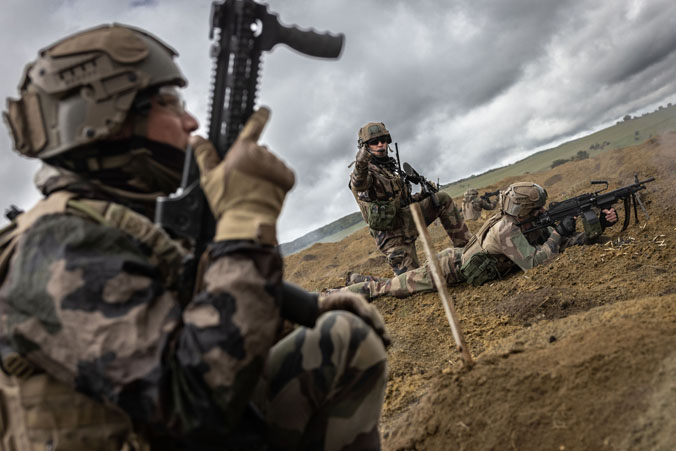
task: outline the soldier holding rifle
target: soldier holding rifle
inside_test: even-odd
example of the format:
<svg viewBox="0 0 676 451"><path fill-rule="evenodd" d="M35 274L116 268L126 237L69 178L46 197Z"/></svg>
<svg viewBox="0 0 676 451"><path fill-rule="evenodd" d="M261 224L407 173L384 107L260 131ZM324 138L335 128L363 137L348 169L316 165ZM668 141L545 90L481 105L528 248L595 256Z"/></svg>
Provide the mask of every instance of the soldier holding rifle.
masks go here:
<svg viewBox="0 0 676 451"><path fill-rule="evenodd" d="M471 188L464 193L462 204L462 212L465 220L476 220L480 218L482 210L493 210L497 206L499 191L491 192L487 192L483 195L479 196L478 190ZM495 195L495 199L491 200Z"/></svg>
<svg viewBox="0 0 676 451"><path fill-rule="evenodd" d="M191 135L199 124L186 109L179 90L187 83L174 60L177 55L169 46L143 30L115 24L84 30L48 46L27 67L19 87L19 99L8 99L6 117L17 152L45 163L36 180L45 198L0 232L0 410L3 414L0 449L100 450L323 449L379 449L378 423L385 388L387 335L380 314L359 295L282 297L282 261L276 246L276 221L286 194L294 183L294 172L257 141L270 113L263 108L252 114L223 160L209 140ZM201 187L216 224L200 272L189 271L192 249L152 222L157 199L177 190L189 141L199 166ZM278 342L283 319L297 319L305 325ZM228 1L233 14L254 2ZM250 24L243 20L239 30L251 32Z"/></svg>
<svg viewBox="0 0 676 451"><path fill-rule="evenodd" d="M356 156L355 166L351 174L349 186L379 250L387 257L387 261L396 275L404 273L420 266L416 252L415 242L418 235L409 207L410 202L419 202L427 225L431 224L435 219L439 219L454 246L463 247L472 237L458 209L449 195L443 192L411 194L410 185L395 159L388 156L389 144L393 142L390 133L382 122L369 122L360 129L358 135L358 152ZM358 282L368 276L348 275L348 283Z"/></svg>

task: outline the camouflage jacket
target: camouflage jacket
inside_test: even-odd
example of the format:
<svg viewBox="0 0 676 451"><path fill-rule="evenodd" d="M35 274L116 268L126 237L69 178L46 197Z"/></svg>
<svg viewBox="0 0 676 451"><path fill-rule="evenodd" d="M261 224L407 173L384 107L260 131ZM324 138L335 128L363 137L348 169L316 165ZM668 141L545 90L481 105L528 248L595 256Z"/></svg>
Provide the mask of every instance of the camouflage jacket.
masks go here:
<svg viewBox="0 0 676 451"><path fill-rule="evenodd" d="M368 225L368 211L370 203L378 201L394 200L398 206L404 206L408 204L409 189L402 179L394 159L389 157L384 162L380 162L374 158L366 167L360 167L356 165L350 176L349 186L359 207L364 220ZM399 218L393 231L388 233L397 235L402 233L402 229L407 229L411 228L405 218ZM411 202L421 201L420 193L411 196ZM416 237L414 226L412 233Z"/></svg>
<svg viewBox="0 0 676 451"><path fill-rule="evenodd" d="M475 220L480 218L482 209L491 210L495 208L497 204L497 200L490 201L479 197L469 200L463 198L462 207L462 211L464 219L469 220Z"/></svg>
<svg viewBox="0 0 676 451"><path fill-rule="evenodd" d="M281 281L283 262L275 249L240 240L213 243L201 293L183 302L179 301L182 268L176 252L158 253L156 240L162 241L160 248L177 249L181 247L143 216L113 202L95 202L80 193L79 209L77 200L63 212L41 216L26 230L19 235L0 287L0 338L36 366L60 381L93 398L120 408L136 423L158 436L182 436L199 431L228 431L235 426L246 406L262 371L266 356L281 326L280 308L275 294ZM81 214L93 205L104 206L97 214Z"/></svg>
<svg viewBox="0 0 676 451"><path fill-rule="evenodd" d="M525 234L516 223L516 218L499 213L489 218L476 235L476 240L471 240L463 251L462 262L466 262L474 254L483 250L495 257L498 262L498 269L501 274L506 274L517 265L523 271L545 263L556 257L560 251L562 240L561 236L551 228L538 230Z"/></svg>

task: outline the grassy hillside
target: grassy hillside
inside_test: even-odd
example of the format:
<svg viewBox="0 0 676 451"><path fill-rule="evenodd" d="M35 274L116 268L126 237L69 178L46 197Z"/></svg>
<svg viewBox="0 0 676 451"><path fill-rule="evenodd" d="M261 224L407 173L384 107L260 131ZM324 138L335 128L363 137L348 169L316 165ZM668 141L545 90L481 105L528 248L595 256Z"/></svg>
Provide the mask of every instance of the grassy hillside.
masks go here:
<svg viewBox="0 0 676 451"><path fill-rule="evenodd" d="M461 196L469 187L481 190L494 190L502 187L499 182L510 177L536 173L550 169L555 160L570 160L582 151L592 157L606 151L643 143L652 137L676 129L676 106L670 105L639 117L624 120L615 125L586 136L534 154L513 164L492 170L447 184L443 189L453 197ZM338 241L366 226L359 213L355 212L330 223L295 240L281 245L282 255L290 255L306 248L317 242L327 243Z"/></svg>
<svg viewBox="0 0 676 451"><path fill-rule="evenodd" d="M480 175L469 177L446 185L444 189L453 197L459 196L469 188L476 188L489 187L508 177L539 172L550 169L553 162L559 159L569 160L581 151L587 152L590 158L610 149L618 149L646 142L651 137L676 129L676 106L668 106L643 116L623 121L615 125L578 139L564 143L556 147L538 152L514 164L488 171Z"/></svg>

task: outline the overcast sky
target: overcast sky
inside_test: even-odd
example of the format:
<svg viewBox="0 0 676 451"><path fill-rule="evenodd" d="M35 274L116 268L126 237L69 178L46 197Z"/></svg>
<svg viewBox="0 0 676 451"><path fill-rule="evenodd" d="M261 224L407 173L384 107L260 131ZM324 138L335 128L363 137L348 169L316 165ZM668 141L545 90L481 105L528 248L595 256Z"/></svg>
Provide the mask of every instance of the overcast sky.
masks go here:
<svg viewBox="0 0 676 451"><path fill-rule="evenodd" d="M350 162L354 159L358 129L368 121L383 121L399 146L401 156L427 177L445 183L516 161L535 151L613 123L625 115L649 110L676 100L676 3L672 0L312 0L272 0L268 3L283 24L345 33L346 43L340 60L313 60L280 45L263 57L262 85L257 102L272 108L272 118L261 140L295 169L297 184L286 200L279 227L280 241L286 242L358 209L347 185ZM204 124L212 65L209 56L209 0L2 0L0 19L0 95L15 97L23 66L37 55L37 50L72 32L107 22L119 22L147 29L179 51L178 62L189 80L186 96L189 109ZM13 154L7 133L0 133L0 196L2 208L12 203L28 209L39 196L31 181L38 164Z"/></svg>

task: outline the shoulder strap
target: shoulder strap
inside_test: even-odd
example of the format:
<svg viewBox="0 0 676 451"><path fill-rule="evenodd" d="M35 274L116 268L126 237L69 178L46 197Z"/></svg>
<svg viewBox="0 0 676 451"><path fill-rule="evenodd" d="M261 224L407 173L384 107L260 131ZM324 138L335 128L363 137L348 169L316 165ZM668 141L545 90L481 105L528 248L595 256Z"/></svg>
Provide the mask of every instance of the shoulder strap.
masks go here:
<svg viewBox="0 0 676 451"><path fill-rule="evenodd" d="M172 282L177 275L173 274L171 268L181 267L175 263L180 263L189 252L178 242L172 239L165 231L154 224L146 217L128 208L116 203L98 200L86 199L78 199L76 194L66 191L58 191L41 200L30 210L16 217L14 221L0 232L0 283L4 278L13 252L20 236L27 230L42 216L58 213L79 215L100 224L115 228L130 235L150 248L153 252L152 259Z"/></svg>
<svg viewBox="0 0 676 451"><path fill-rule="evenodd" d="M98 223L115 228L131 236L148 247L152 250L151 260L160 270L167 279L169 285L177 281L176 269L181 267L184 259L190 252L178 242L173 239L161 228L156 225L146 217L122 205L112 202L88 199L71 199L68 203L68 209L78 214L85 216Z"/></svg>
<svg viewBox="0 0 676 451"><path fill-rule="evenodd" d="M465 246L463 252L464 255L469 253L473 254L483 249L483 243L490 228L499 222L502 217L502 213L498 213L489 218L482 226L479 230L470 240ZM474 249L477 245L480 249Z"/></svg>

